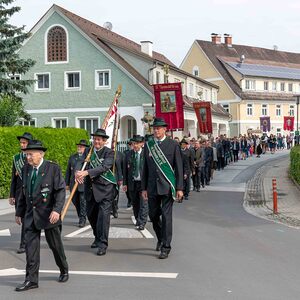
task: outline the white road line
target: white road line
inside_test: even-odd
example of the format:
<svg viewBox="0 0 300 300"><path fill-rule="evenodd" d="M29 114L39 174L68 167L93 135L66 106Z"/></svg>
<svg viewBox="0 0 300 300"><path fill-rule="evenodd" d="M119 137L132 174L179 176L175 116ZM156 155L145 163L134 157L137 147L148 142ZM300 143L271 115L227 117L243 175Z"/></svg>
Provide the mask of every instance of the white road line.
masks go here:
<svg viewBox="0 0 300 300"><path fill-rule="evenodd" d="M90 229L91 227L91 225L88 225L75 231L65 236L65 237L70 238L68 237L73 237L77 235Z"/></svg>
<svg viewBox="0 0 300 300"><path fill-rule="evenodd" d="M216 191L233 192L244 192L246 191L246 187L244 186L238 187L222 186L206 186L205 188L200 190L200 192L203 191Z"/></svg>
<svg viewBox="0 0 300 300"><path fill-rule="evenodd" d="M171 279L176 279L178 275L178 273L171 273L139 272L118 272L96 271L69 271L69 274L76 275L80 275L101 276L126 277L131 277L150 278ZM0 277L3 276L15 276L24 275L26 271L13 268L9 268L11 269L6 269L0 270ZM42 273L55 274L59 274L60 272L56 270L41 270L38 272Z"/></svg>
<svg viewBox="0 0 300 300"><path fill-rule="evenodd" d="M3 229L5 230L0 230L0 236L11 236L10 230L8 229Z"/></svg>
<svg viewBox="0 0 300 300"><path fill-rule="evenodd" d="M143 236L148 239L153 239L154 237L146 228L145 229L140 231ZM136 220L134 216L131 216L131 217L133 224L136 224Z"/></svg>
<svg viewBox="0 0 300 300"><path fill-rule="evenodd" d="M8 207L10 208L2 209L0 211L0 215L4 215L14 213L15 211L15 207ZM5 200L0 200L3 201Z"/></svg>

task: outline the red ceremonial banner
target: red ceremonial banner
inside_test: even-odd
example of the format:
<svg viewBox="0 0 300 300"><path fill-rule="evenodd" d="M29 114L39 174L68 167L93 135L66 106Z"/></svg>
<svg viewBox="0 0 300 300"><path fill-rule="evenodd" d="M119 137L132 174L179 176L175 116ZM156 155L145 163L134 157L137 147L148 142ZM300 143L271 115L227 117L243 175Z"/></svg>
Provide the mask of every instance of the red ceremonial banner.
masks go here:
<svg viewBox="0 0 300 300"><path fill-rule="evenodd" d="M153 85L154 89L155 103L156 103L155 110L155 116L159 118L163 118L168 125L168 130L183 130L184 126L183 101L181 83L168 83L164 84L157 84Z"/></svg>
<svg viewBox="0 0 300 300"><path fill-rule="evenodd" d="M193 105L197 118L199 126L199 129L200 133L207 134L211 134L213 133L212 128L212 120L211 107L211 103L209 102L202 101L200 102L194 102Z"/></svg>
<svg viewBox="0 0 300 300"><path fill-rule="evenodd" d="M294 116L284 116L284 130L291 131L295 130L294 129Z"/></svg>

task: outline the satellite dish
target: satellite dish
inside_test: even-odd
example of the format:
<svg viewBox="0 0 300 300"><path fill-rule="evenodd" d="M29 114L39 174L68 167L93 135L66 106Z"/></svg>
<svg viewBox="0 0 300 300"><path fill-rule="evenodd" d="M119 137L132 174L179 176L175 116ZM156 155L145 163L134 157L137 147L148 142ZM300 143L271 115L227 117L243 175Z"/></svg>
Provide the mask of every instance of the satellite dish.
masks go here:
<svg viewBox="0 0 300 300"><path fill-rule="evenodd" d="M112 31L112 23L110 22L105 22L103 26L104 28L110 31Z"/></svg>

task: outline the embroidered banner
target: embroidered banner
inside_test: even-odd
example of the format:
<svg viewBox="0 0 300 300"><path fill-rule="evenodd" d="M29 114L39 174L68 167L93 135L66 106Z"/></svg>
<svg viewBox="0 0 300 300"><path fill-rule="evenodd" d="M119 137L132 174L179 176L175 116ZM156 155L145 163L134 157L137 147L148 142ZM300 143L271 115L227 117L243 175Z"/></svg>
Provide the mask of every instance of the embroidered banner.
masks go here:
<svg viewBox="0 0 300 300"><path fill-rule="evenodd" d="M211 134L213 133L212 122L211 103L212 102L201 101L199 102L194 102L193 105L197 118L198 122L199 130L200 133L207 134Z"/></svg>
<svg viewBox="0 0 300 300"><path fill-rule="evenodd" d="M271 126L270 121L270 117L268 116L263 116L265 117L260 117L260 122L261 130L264 132L270 132Z"/></svg>
<svg viewBox="0 0 300 300"><path fill-rule="evenodd" d="M284 116L284 130L291 131L295 130L294 129L294 116Z"/></svg>

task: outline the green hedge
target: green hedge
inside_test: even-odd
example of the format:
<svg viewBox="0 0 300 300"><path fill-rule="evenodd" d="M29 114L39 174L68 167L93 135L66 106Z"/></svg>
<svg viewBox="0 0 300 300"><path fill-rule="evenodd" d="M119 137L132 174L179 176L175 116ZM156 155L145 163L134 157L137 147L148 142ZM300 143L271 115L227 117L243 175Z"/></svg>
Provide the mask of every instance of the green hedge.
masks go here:
<svg viewBox="0 0 300 300"><path fill-rule="evenodd" d="M50 128L17 127L0 127L0 198L5 198L9 196L10 183L11 179L12 160L13 156L20 151L19 143L16 137L23 134L25 132L30 132L34 138L42 141L47 150L45 154L45 158L53 161L59 164L64 174L65 172L69 156L76 151L76 143L81 139L88 139L88 135L86 131L81 129L71 128L58 129Z"/></svg>
<svg viewBox="0 0 300 300"><path fill-rule="evenodd" d="M291 160L290 167L290 173L293 178L300 184L300 145L299 145L292 148L290 154L290 162Z"/></svg>

